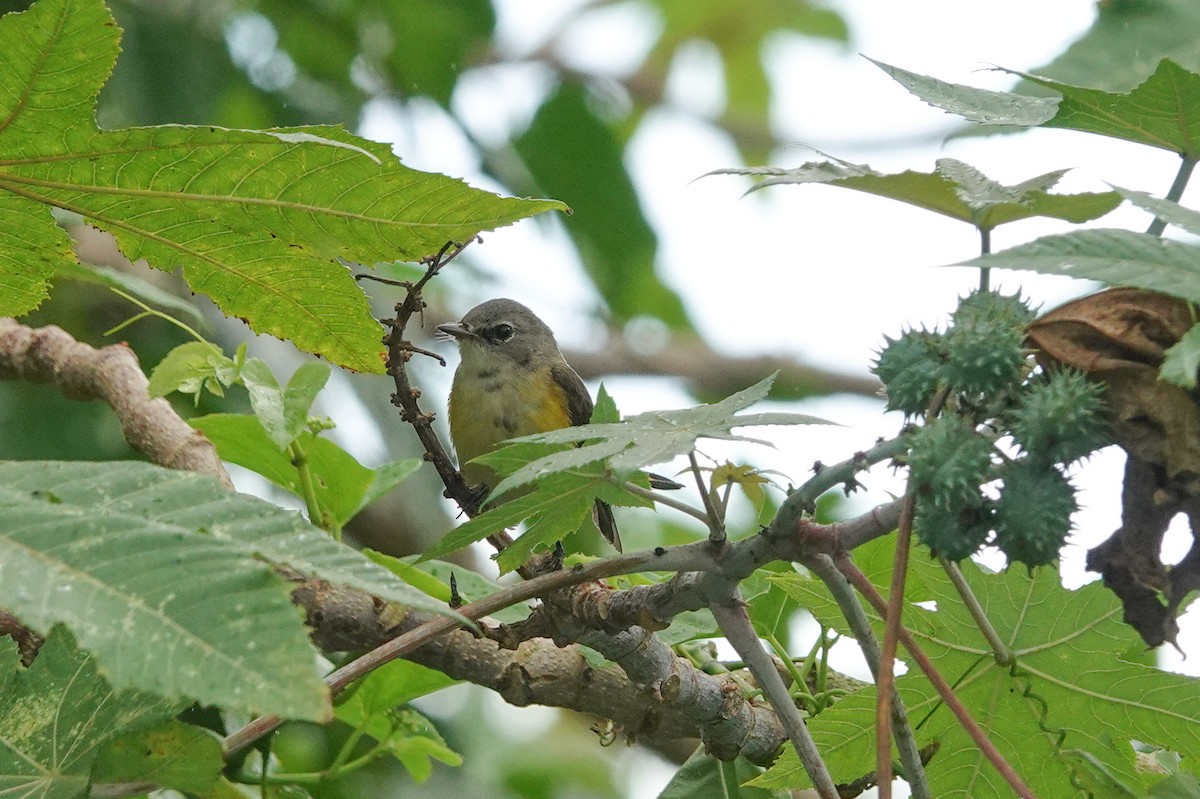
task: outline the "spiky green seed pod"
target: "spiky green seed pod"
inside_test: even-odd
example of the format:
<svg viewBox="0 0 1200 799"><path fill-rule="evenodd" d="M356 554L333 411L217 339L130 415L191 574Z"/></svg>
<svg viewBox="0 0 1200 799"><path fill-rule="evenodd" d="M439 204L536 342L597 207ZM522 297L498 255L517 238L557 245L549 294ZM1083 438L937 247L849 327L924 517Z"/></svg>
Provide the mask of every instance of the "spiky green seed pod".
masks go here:
<svg viewBox="0 0 1200 799"><path fill-rule="evenodd" d="M1027 459L1008 464L1002 473L1004 483L996 508L995 522L996 544L1012 562L1021 562L1032 568L1055 560L1071 527L1070 517L1077 507L1074 488L1057 468Z"/></svg>
<svg viewBox="0 0 1200 799"><path fill-rule="evenodd" d="M1004 295L996 292L975 291L960 300L958 306L951 316L952 325L1000 325L1017 328L1024 328L1036 319L1036 314L1024 299L1017 295Z"/></svg>
<svg viewBox="0 0 1200 799"><path fill-rule="evenodd" d="M1068 464L1088 454L1108 442L1108 428L1102 396L1103 388L1100 384L1089 382L1083 374L1074 370L1059 369L1033 382L1021 396L1018 404L1011 413L1011 433L1022 449L1039 461Z"/></svg>
<svg viewBox="0 0 1200 799"><path fill-rule="evenodd" d="M991 465L992 444L977 432L967 421L957 416L943 416L935 419L913 433L908 461L911 483L920 501L948 512L957 512L963 505L964 497L978 496L979 486L986 482Z"/></svg>
<svg viewBox="0 0 1200 799"><path fill-rule="evenodd" d="M1008 388L1014 388L1025 377L1025 363L1022 349L1026 324L1034 318L1032 312L1019 297L1002 295L990 292L976 292L963 299L952 316L952 324L944 335L945 363L942 370L943 379L956 391L973 395L992 395Z"/></svg>
<svg viewBox="0 0 1200 799"><path fill-rule="evenodd" d="M933 503L918 499L914 527L919 540L930 548L935 555L957 561L971 556L985 543L992 524L994 509L989 501L985 499L976 491L974 496L963 496L960 508L956 510L947 510Z"/></svg>
<svg viewBox="0 0 1200 799"><path fill-rule="evenodd" d="M899 410L910 416L922 413L927 409L933 395L937 388L942 360L939 350L941 335L921 330L910 330L896 339L886 338L886 344L872 370L886 386L887 409Z"/></svg>

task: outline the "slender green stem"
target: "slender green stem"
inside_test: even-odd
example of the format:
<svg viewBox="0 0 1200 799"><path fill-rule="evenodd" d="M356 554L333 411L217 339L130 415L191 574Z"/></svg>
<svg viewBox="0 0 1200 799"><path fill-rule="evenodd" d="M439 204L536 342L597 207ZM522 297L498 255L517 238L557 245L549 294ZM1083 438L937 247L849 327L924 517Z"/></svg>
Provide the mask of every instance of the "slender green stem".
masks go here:
<svg viewBox="0 0 1200 799"><path fill-rule="evenodd" d="M704 512L689 505L659 492L653 491L631 483L624 483L623 488L629 492L657 503L674 509L693 517L708 526L709 522L708 516Z"/></svg>
<svg viewBox="0 0 1200 799"><path fill-rule="evenodd" d="M980 250L982 255L990 254L991 250L991 229L979 228L980 240ZM990 290L990 267L981 267L979 288L980 292L986 292Z"/></svg>
<svg viewBox="0 0 1200 799"><path fill-rule="evenodd" d="M143 318L150 316L160 318L178 327L190 335L196 340L203 343L208 343L206 339L185 323L163 312L156 310L140 300L121 290L113 287L108 287L112 292L143 309L143 312L136 315L130 319L117 325L104 333L105 337L111 335Z"/></svg>
<svg viewBox="0 0 1200 799"><path fill-rule="evenodd" d="M277 785L297 784L314 785L343 776L363 767L376 758L384 751L382 745L376 745L363 755L355 759L336 766L332 765L323 771L289 773L279 772L271 774L238 774L233 780L238 783L254 785L260 784Z"/></svg>
<svg viewBox="0 0 1200 799"><path fill-rule="evenodd" d="M362 739L365 733L364 729L360 727L353 730L341 747L329 767L324 770L327 774L335 771L341 768L349 761L354 749Z"/></svg>
<svg viewBox="0 0 1200 799"><path fill-rule="evenodd" d="M1166 196L1167 200L1178 202L1182 196L1197 163L1197 159L1184 155L1176 176ZM1161 236L1167 225L1166 221L1157 216L1148 227L1147 233L1154 236Z"/></svg>
<svg viewBox="0 0 1200 799"><path fill-rule="evenodd" d="M784 646L773 633L767 633L765 638L774 650L776 655L780 658L796 686L796 690L809 698L813 698L808 689L803 676Z"/></svg>
<svg viewBox="0 0 1200 799"><path fill-rule="evenodd" d="M341 540L341 530L321 507L306 452L297 440L288 446L287 454L292 464L296 467L301 490L301 495L305 502L310 522L327 530L335 540Z"/></svg>
<svg viewBox="0 0 1200 799"><path fill-rule="evenodd" d="M976 624L992 649L997 663L1001 665L1009 665L1014 657L1011 650L1000 637L988 618L984 610L965 579L957 563L941 558L942 565Z"/></svg>
<svg viewBox="0 0 1200 799"><path fill-rule="evenodd" d="M801 682L807 688L808 676L817 664L820 652L825 645L826 632L827 628L822 625L820 633L804 659L803 664L798 673L794 678ZM816 682L814 684L820 685L822 683Z"/></svg>

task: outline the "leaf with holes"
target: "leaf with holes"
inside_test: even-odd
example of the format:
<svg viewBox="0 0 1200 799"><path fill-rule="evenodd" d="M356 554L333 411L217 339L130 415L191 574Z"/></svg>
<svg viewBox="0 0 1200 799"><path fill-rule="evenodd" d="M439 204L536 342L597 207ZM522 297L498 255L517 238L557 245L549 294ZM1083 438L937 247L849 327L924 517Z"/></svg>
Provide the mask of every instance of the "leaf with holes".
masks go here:
<svg viewBox="0 0 1200 799"><path fill-rule="evenodd" d="M935 560L914 557L909 567L917 581L915 599L936 603L936 610L905 603L904 622L991 740L1039 796L1072 795L1072 768L1060 755L1069 749L1084 752L1125 781L1139 782L1131 738L1193 757L1200 753L1200 681L1127 660L1121 654L1140 643L1123 622L1120 604L1098 583L1071 592L1063 588L1054 569L1039 569L1031 580L1021 569L987 575L968 560L960 564L967 582L986 615L1016 659L1015 669L997 663L955 588ZM1012 796L1008 789L911 661L908 673L897 680L910 719L919 724L918 744L940 743L929 773L933 796L979 798ZM865 688L821 713L808 723L837 780L852 779L873 769L874 688ZM821 582L796 574L782 574L769 577L823 622L845 631L845 621ZM796 756L786 754L756 783L772 787L797 786L805 781ZM894 542L881 541L860 549L868 559L873 551L894 550ZM880 619L869 613L881 636Z"/></svg>
<svg viewBox="0 0 1200 799"><path fill-rule="evenodd" d="M159 697L136 691L116 692L99 672L96 656L77 648L69 633L60 626L54 626L30 667L22 668L13 641L0 637L0 794L29 799L72 799L86 795L92 769L102 746L122 732L168 718L183 708Z"/></svg>

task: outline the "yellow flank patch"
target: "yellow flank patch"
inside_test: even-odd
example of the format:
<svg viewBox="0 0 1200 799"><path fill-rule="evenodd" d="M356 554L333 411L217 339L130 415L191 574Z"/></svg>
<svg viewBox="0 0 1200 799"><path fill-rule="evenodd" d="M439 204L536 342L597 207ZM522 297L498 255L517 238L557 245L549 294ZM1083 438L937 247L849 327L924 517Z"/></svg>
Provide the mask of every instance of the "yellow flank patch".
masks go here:
<svg viewBox="0 0 1200 799"><path fill-rule="evenodd" d="M459 370L456 374L450 396L449 417L452 438L460 465L470 482L494 484L494 477L490 469L466 463L474 458L494 450L499 443L507 439L563 428L570 425L570 417L563 389L552 377L548 368L537 372L512 369L502 376L484 380Z"/></svg>

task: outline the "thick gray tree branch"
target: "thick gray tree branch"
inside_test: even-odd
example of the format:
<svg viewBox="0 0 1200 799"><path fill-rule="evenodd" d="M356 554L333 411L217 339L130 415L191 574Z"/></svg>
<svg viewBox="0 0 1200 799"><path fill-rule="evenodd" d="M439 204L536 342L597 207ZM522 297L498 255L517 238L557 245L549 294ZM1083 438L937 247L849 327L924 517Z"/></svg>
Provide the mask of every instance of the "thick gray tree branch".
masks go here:
<svg viewBox="0 0 1200 799"><path fill-rule="evenodd" d="M129 444L155 463L169 468L199 472L215 476L230 489L232 484L211 442L181 419L165 399L148 397L147 382L133 350L120 344L97 349L77 341L56 325L34 330L8 318L0 318L0 378L52 384L67 398L75 400L101 400L111 407L119 420L123 434Z"/></svg>

